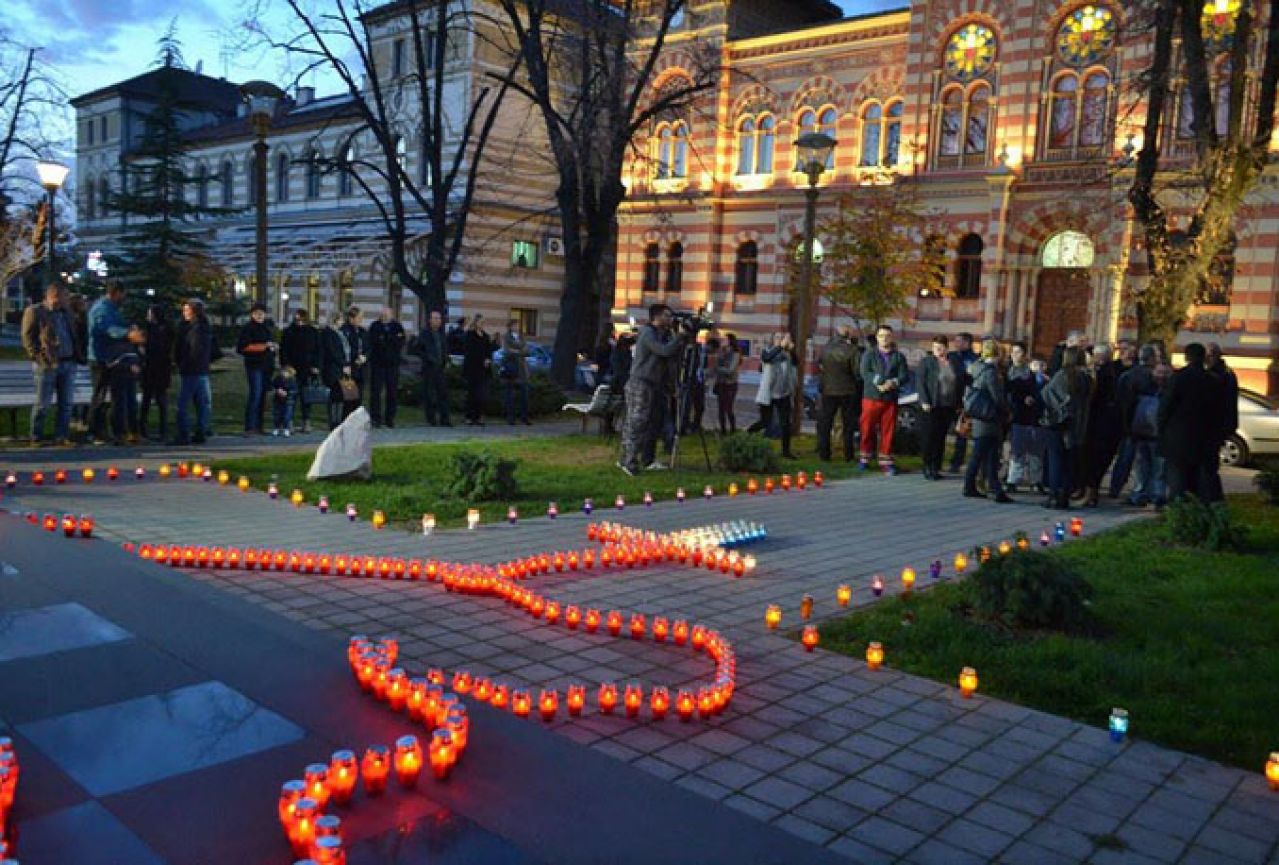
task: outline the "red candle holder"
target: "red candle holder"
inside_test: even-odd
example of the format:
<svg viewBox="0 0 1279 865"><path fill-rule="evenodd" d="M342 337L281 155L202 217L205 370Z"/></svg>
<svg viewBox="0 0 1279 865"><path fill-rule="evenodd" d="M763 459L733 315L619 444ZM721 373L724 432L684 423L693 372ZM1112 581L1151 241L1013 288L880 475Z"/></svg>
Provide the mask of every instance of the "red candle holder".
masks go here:
<svg viewBox="0 0 1279 865"><path fill-rule="evenodd" d="M416 736L406 735L396 740L394 763L398 782L404 789L411 789L416 787L423 765L423 751Z"/></svg>
<svg viewBox="0 0 1279 865"><path fill-rule="evenodd" d="M578 684L568 686L566 697L566 705L568 712L571 717L576 717L580 716L585 705L586 697L586 693L585 686Z"/></svg>
<svg viewBox="0 0 1279 865"><path fill-rule="evenodd" d="M612 713L616 707L618 698L616 685L610 683L601 683L598 694L598 705L601 713L606 715Z"/></svg>
<svg viewBox="0 0 1279 865"><path fill-rule="evenodd" d="M361 766L361 773L366 792L371 796L379 795L385 791L391 766L390 749L383 745L374 745L367 748Z"/></svg>
<svg viewBox="0 0 1279 865"><path fill-rule="evenodd" d="M666 716L670 707L670 697L668 689L664 686L657 686L652 689L650 696L650 711L654 720L663 720Z"/></svg>
<svg viewBox="0 0 1279 865"><path fill-rule="evenodd" d="M556 690L552 689L543 689L539 696L539 709L543 722L549 722L553 720L558 710L558 694Z"/></svg>

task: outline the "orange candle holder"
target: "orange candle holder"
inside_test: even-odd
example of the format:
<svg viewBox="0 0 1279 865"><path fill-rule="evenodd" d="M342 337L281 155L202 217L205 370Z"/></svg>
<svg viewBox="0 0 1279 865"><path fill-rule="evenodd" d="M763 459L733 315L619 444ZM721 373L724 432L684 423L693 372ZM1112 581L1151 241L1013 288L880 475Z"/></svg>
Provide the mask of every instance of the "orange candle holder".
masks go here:
<svg viewBox="0 0 1279 865"><path fill-rule="evenodd" d="M779 605L771 604L766 608L765 619L765 623L769 630L774 630L779 626L782 619L782 611Z"/></svg>
<svg viewBox="0 0 1279 865"><path fill-rule="evenodd" d="M616 685L609 683L601 683L598 693L598 704L601 714L609 715L613 712L617 704L618 698Z"/></svg>
<svg viewBox="0 0 1279 865"><path fill-rule="evenodd" d="M700 718L705 719L712 717L716 710L716 703L712 688L703 687L698 689L697 702L698 713Z"/></svg>
<svg viewBox="0 0 1279 865"><path fill-rule="evenodd" d="M670 697L669 690L664 686L656 686L651 690L650 697L650 712L654 720L663 720L666 716L670 707Z"/></svg>
<svg viewBox="0 0 1279 865"><path fill-rule="evenodd" d="M851 600L852 590L850 585L842 584L837 587L836 596L839 607L847 607Z"/></svg>
<svg viewBox="0 0 1279 865"><path fill-rule="evenodd" d="M446 781L456 761L456 755L451 732L445 729L438 729L433 732L428 755L435 778L440 781Z"/></svg>
<svg viewBox="0 0 1279 865"><path fill-rule="evenodd" d="M692 692L682 689L678 693L676 699L676 712L681 722L689 722L691 719L696 709L696 700Z"/></svg>
<svg viewBox="0 0 1279 865"><path fill-rule="evenodd" d="M818 644L820 639L817 627L812 625L807 625L802 632L801 642L806 650L811 653Z"/></svg>
<svg viewBox="0 0 1279 865"><path fill-rule="evenodd" d="M652 635L654 640L658 642L664 642L670 634L670 626L667 618L658 616L654 618L652 629Z"/></svg>
<svg viewBox="0 0 1279 865"><path fill-rule="evenodd" d="M307 765L304 771L304 781L306 789L306 796L316 801L322 812L331 797L331 790L328 779L328 765L321 763Z"/></svg>
<svg viewBox="0 0 1279 865"><path fill-rule="evenodd" d="M909 593L912 591L916 583L917 577L915 570L911 567L907 567L902 570L901 577L904 592Z"/></svg>
<svg viewBox="0 0 1279 865"><path fill-rule="evenodd" d="M554 719L558 710L558 692L554 689L542 689L540 693L538 702L540 715L543 721L548 723Z"/></svg>
<svg viewBox="0 0 1279 865"><path fill-rule="evenodd" d="M505 710L510 704L511 696L510 687L505 684L499 684L495 686L490 703L494 708Z"/></svg>
<svg viewBox="0 0 1279 865"><path fill-rule="evenodd" d="M529 692L525 690L515 690L511 696L511 704L512 712L518 717L527 718L531 711L531 698Z"/></svg>
<svg viewBox="0 0 1279 865"><path fill-rule="evenodd" d="M278 816L282 827L287 837L291 837L297 803L306 796L306 783L301 780L286 781L282 786L278 801Z"/></svg>
<svg viewBox="0 0 1279 865"><path fill-rule="evenodd" d="M576 684L568 686L566 697L566 704L568 712L571 717L576 717L580 716L584 708L586 700L586 690L584 685Z"/></svg>
<svg viewBox="0 0 1279 865"><path fill-rule="evenodd" d="M976 670L972 667L964 667L961 671L958 678L958 682L961 695L965 698L970 698L977 689L979 682L978 676Z"/></svg>
<svg viewBox="0 0 1279 865"><path fill-rule="evenodd" d="M391 767L390 749L383 745L371 745L366 750L361 765L361 773L366 792L371 796L379 795L385 791Z"/></svg>
<svg viewBox="0 0 1279 865"><path fill-rule="evenodd" d="M416 787L423 765L423 753L422 748L416 736L406 735L397 739L395 747L395 768L399 784L407 790Z"/></svg>
<svg viewBox="0 0 1279 865"><path fill-rule="evenodd" d="M570 604L565 611L565 623L569 629L576 629L582 621L582 615L579 607Z"/></svg>
<svg viewBox="0 0 1279 865"><path fill-rule="evenodd" d="M95 470L92 468L85 468L81 473L83 482L86 484L91 484L96 476Z"/></svg>
<svg viewBox="0 0 1279 865"><path fill-rule="evenodd" d="M676 620L672 627L672 638L675 645L682 646L686 644L689 638L690 632L690 628L687 622L682 620Z"/></svg>
<svg viewBox="0 0 1279 865"><path fill-rule="evenodd" d="M1272 752L1265 766L1265 776L1272 791L1279 791L1279 752Z"/></svg>
<svg viewBox="0 0 1279 865"><path fill-rule="evenodd" d="M867 647L865 658L868 669L874 671L879 669L882 665L885 657L883 647L880 642L870 642Z"/></svg>
<svg viewBox="0 0 1279 865"><path fill-rule="evenodd" d="M607 618L607 626L609 633L613 636L618 636L621 630L623 621L620 611L613 610L608 613Z"/></svg>
<svg viewBox="0 0 1279 865"><path fill-rule="evenodd" d="M802 598L800 607L801 619L807 622L811 617L813 612L814 600L811 595L805 594Z"/></svg>
<svg viewBox="0 0 1279 865"><path fill-rule="evenodd" d="M637 685L629 685L625 687L624 698L624 706L627 717L632 718L637 717L643 704L643 690L641 686Z"/></svg>
<svg viewBox="0 0 1279 865"><path fill-rule="evenodd" d="M642 640L646 633L646 621L644 615L637 613L631 615L630 626L630 634L633 640Z"/></svg>
<svg viewBox="0 0 1279 865"><path fill-rule="evenodd" d="M359 775L359 769L356 755L353 751L342 749L334 752L331 757L328 769L328 782L331 800L337 804L344 804L349 802L354 792Z"/></svg>
<svg viewBox="0 0 1279 865"><path fill-rule="evenodd" d="M320 814L320 809L318 803L308 797L304 797L297 802L294 810L293 819L289 832L289 839L296 855L301 856L307 855L316 837L315 821Z"/></svg>

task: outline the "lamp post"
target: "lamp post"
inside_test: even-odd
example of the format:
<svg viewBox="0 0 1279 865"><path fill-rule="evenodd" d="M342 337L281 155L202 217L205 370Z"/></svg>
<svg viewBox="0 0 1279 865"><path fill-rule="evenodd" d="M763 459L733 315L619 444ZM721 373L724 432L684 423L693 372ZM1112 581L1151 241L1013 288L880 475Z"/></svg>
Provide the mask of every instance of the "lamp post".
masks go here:
<svg viewBox="0 0 1279 865"><path fill-rule="evenodd" d="M56 241L55 218L55 195L64 183L69 171L68 166L54 161L39 161L37 165L37 173L41 184L47 194L46 255L47 279L50 284L55 281L55 247Z"/></svg>
<svg viewBox="0 0 1279 865"><path fill-rule="evenodd" d="M241 96L248 106L253 132L256 137L254 148L254 171L256 231L255 236L255 263L256 283L254 287L254 301L265 303L267 279L267 197L266 188L268 147L266 138L278 101L286 95L282 90L269 82L255 79L240 86Z"/></svg>
<svg viewBox="0 0 1279 865"><path fill-rule="evenodd" d="M804 243L801 280L798 289L796 304L798 312L795 325L795 340L799 358L799 377L801 394L807 365L807 344L809 337L813 283L816 224L816 207L819 193L818 184L837 143L831 136L820 132L810 132L802 135L796 140L801 168L807 176L809 185L805 192L806 200ZM803 416L803 399L794 399L792 423L797 435L801 427Z"/></svg>

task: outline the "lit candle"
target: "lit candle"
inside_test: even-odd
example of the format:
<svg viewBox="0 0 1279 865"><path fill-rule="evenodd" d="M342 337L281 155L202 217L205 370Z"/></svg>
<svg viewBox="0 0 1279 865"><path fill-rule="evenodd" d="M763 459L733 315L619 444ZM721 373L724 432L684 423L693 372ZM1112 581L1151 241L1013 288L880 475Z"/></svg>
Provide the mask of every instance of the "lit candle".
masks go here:
<svg viewBox="0 0 1279 865"><path fill-rule="evenodd" d="M580 716L585 705L586 697L585 685L576 684L567 686L566 705L570 716L575 717Z"/></svg>
<svg viewBox="0 0 1279 865"><path fill-rule="evenodd" d="M366 792L371 796L380 794L385 791L390 768L390 751L385 745L372 745L367 748L362 763L361 770Z"/></svg>
<svg viewBox="0 0 1279 865"><path fill-rule="evenodd" d="M714 495L714 491L712 486L708 484L705 487L703 493L705 499L708 500L712 499Z"/></svg>
<svg viewBox="0 0 1279 865"><path fill-rule="evenodd" d="M338 804L344 804L350 800L353 794L358 776L357 761L355 753L349 750L338 750L332 754L328 771L328 784L332 801Z"/></svg>
<svg viewBox="0 0 1279 865"><path fill-rule="evenodd" d="M637 613L631 615L630 628L630 633L633 640L641 640L645 636L646 630L646 621L644 615Z"/></svg>
<svg viewBox="0 0 1279 865"><path fill-rule="evenodd" d="M499 684L495 686L490 703L494 708L500 709L504 709L510 704L510 689L508 685L504 684Z"/></svg>
<svg viewBox="0 0 1279 865"><path fill-rule="evenodd" d="M627 717L636 718L643 704L643 691L641 686L637 685L627 685L625 689L624 698L624 705Z"/></svg>
<svg viewBox="0 0 1279 865"><path fill-rule="evenodd" d="M507 520L510 525L515 525L518 520L518 510L513 506L509 506L507 513Z"/></svg>
<svg viewBox="0 0 1279 865"><path fill-rule="evenodd" d="M664 642L669 634L669 623L667 618L658 616L654 618L652 629L653 639L658 642Z"/></svg>
<svg viewBox="0 0 1279 865"><path fill-rule="evenodd" d="M468 530L475 530L480 521L480 509L472 508L467 511L467 524Z"/></svg>
<svg viewBox="0 0 1279 865"><path fill-rule="evenodd" d="M54 474L54 478L55 484L65 484L67 477L67 472L62 469L57 469Z"/></svg>
<svg viewBox="0 0 1279 865"><path fill-rule="evenodd" d="M807 651L812 652L819 642L819 633L817 627L813 625L809 625L804 628L802 634L801 641Z"/></svg>
<svg viewBox="0 0 1279 865"><path fill-rule="evenodd" d="M576 629L580 623L582 618L580 608L574 605L569 605L565 611L565 624L571 629Z"/></svg>
<svg viewBox="0 0 1279 865"><path fill-rule="evenodd" d="M593 500L590 498L584 498L582 509L584 514L588 516L592 513L593 509Z"/></svg>
<svg viewBox="0 0 1279 865"><path fill-rule="evenodd" d="M901 577L904 591L909 594L914 588L916 581L916 573L913 568L907 567L902 570Z"/></svg>
<svg viewBox="0 0 1279 865"><path fill-rule="evenodd" d="M588 633L595 633L600 625L601 619L601 615L599 611L595 609L587 609L584 621L586 629Z"/></svg>
<svg viewBox="0 0 1279 865"><path fill-rule="evenodd" d="M45 478L44 473L40 471L36 471L32 473L32 481L35 486L39 486L43 485Z"/></svg>
<svg viewBox="0 0 1279 865"><path fill-rule="evenodd" d="M650 697L650 708L651 714L654 720L663 720L666 716L670 707L670 697L668 689L663 686L657 686L652 689Z"/></svg>
<svg viewBox="0 0 1279 865"><path fill-rule="evenodd" d="M880 668L884 660L884 651L881 642L869 642L865 656L868 669L874 671Z"/></svg>
<svg viewBox="0 0 1279 865"><path fill-rule="evenodd" d="M217 480L219 485L224 486L228 485L230 481L230 477L229 472L225 470L220 470L217 474Z"/></svg>
<svg viewBox="0 0 1279 865"><path fill-rule="evenodd" d="M277 483L273 481L268 484L268 497L273 500L278 499L279 492Z"/></svg>
<svg viewBox="0 0 1279 865"><path fill-rule="evenodd" d="M202 480L207 483L213 481L213 473L210 467L205 467L201 475Z"/></svg>
<svg viewBox="0 0 1279 865"><path fill-rule="evenodd" d="M321 495L318 500L317 507L321 514L327 514L330 508L330 504L327 496Z"/></svg>
<svg viewBox="0 0 1279 865"><path fill-rule="evenodd" d="M681 504L685 502L686 496L685 491L683 487L678 487L676 493L676 501Z"/></svg>
<svg viewBox="0 0 1279 865"><path fill-rule="evenodd" d="M739 492L738 484L734 482L729 484L728 489L728 494L730 497L734 497L738 496Z"/></svg>
<svg viewBox="0 0 1279 865"><path fill-rule="evenodd" d="M8 489L15 489L17 482L17 475L11 471L6 474L5 484Z"/></svg>
<svg viewBox="0 0 1279 865"><path fill-rule="evenodd" d="M852 587L846 584L842 584L837 587L837 602L840 607L847 607L851 601Z"/></svg>
<svg viewBox="0 0 1279 865"><path fill-rule="evenodd" d="M676 712L681 722L686 722L690 721L696 708L696 703L694 695L689 690L681 689L678 693L676 699Z"/></svg>
<svg viewBox="0 0 1279 865"><path fill-rule="evenodd" d="M1272 752L1270 755L1265 767L1265 775L1272 791L1279 791L1279 752Z"/></svg>
<svg viewBox="0 0 1279 865"><path fill-rule="evenodd" d="M385 513L381 510L375 510L372 516L371 522L375 530L381 530L385 525L387 521Z"/></svg>
<svg viewBox="0 0 1279 865"><path fill-rule="evenodd" d="M305 499L304 493L299 489L294 489L290 496L290 501L295 507L299 507L304 503Z"/></svg>
<svg viewBox="0 0 1279 865"><path fill-rule="evenodd" d="M806 593L802 598L800 607L801 619L805 621L809 620L812 615L814 603L813 597Z"/></svg>
<svg viewBox="0 0 1279 865"><path fill-rule="evenodd" d="M557 503L553 501L548 504L547 515L550 519L556 519L559 513Z"/></svg>
<svg viewBox="0 0 1279 865"><path fill-rule="evenodd" d="M1021 535L1016 538L1015 543L1016 548L1020 551L1025 551L1029 549L1030 545L1029 539L1025 535Z"/></svg>
<svg viewBox="0 0 1279 865"><path fill-rule="evenodd" d="M752 496L756 495L759 488L758 481L752 477L747 481L747 488L748 494Z"/></svg>
<svg viewBox="0 0 1279 865"><path fill-rule="evenodd" d="M882 576L877 574L873 577L871 585L872 593L877 597L882 596L884 589L884 582Z"/></svg>
<svg viewBox="0 0 1279 865"><path fill-rule="evenodd" d="M961 694L964 698L970 698L976 690L978 686L978 677L974 667L964 667L961 671L958 682Z"/></svg>
<svg viewBox="0 0 1279 865"><path fill-rule="evenodd" d="M347 865L347 859L345 851L342 846L343 842L339 836L317 837L310 850L311 860L300 860L305 863L309 861L317 865ZM316 822L318 827L323 821L337 818L330 816L318 818Z"/></svg>
<svg viewBox="0 0 1279 865"><path fill-rule="evenodd" d="M1039 539L1040 546L1045 547L1050 546L1051 540L1048 532L1046 530L1041 532Z"/></svg>
<svg viewBox="0 0 1279 865"><path fill-rule="evenodd" d="M446 729L438 729L433 732L429 750L429 757L435 779L442 781L446 780L455 762L455 752L451 732Z"/></svg>
<svg viewBox="0 0 1279 865"><path fill-rule="evenodd" d="M766 626L771 630L775 630L780 624L782 617L782 611L779 605L774 604L767 606L765 617Z"/></svg>
<svg viewBox="0 0 1279 865"><path fill-rule="evenodd" d="M65 536L69 538L74 536L77 529L77 520L73 515L67 514L62 517L61 522L62 528Z"/></svg>
<svg viewBox="0 0 1279 865"><path fill-rule="evenodd" d="M553 720L558 710L558 694L556 690L552 689L542 689L539 696L539 711L544 722L549 722Z"/></svg>
<svg viewBox="0 0 1279 865"><path fill-rule="evenodd" d="M775 483L771 477L767 477L765 481L764 486L764 491L769 494L773 492L775 488Z"/></svg>
<svg viewBox="0 0 1279 865"><path fill-rule="evenodd" d="M328 764L317 763L308 765L305 769L304 780L306 787L306 796L316 801L322 811L331 796L330 786L328 780Z"/></svg>
<svg viewBox="0 0 1279 865"><path fill-rule="evenodd" d="M395 747L395 766L398 782L404 789L411 789L416 786L423 764L423 758L422 749L416 736L406 735L397 739Z"/></svg>
<svg viewBox="0 0 1279 865"><path fill-rule="evenodd" d="M1126 709L1116 707L1112 709L1108 722L1108 726L1111 740L1117 743L1122 742L1126 736L1129 728L1129 715Z"/></svg>
<svg viewBox="0 0 1279 865"><path fill-rule="evenodd" d="M531 698L529 692L525 690L515 690L511 696L511 701L512 711L517 717L526 718L530 714L531 708Z"/></svg>
<svg viewBox="0 0 1279 865"><path fill-rule="evenodd" d="M968 566L968 558L962 553L957 553L954 558L954 562L953 562L956 573L962 575L966 570Z"/></svg>
<svg viewBox="0 0 1279 865"><path fill-rule="evenodd" d="M625 506L625 500L623 494L617 494L615 501L615 506L618 511L624 510Z"/></svg>
<svg viewBox="0 0 1279 865"><path fill-rule="evenodd" d="M688 623L682 620L676 620L672 627L672 635L674 643L678 646L682 646L689 640L690 629Z"/></svg>
<svg viewBox="0 0 1279 865"><path fill-rule="evenodd" d="M1011 553L1012 547L1009 541L1003 540L998 545L997 550L1001 556L1005 556Z"/></svg>
<svg viewBox="0 0 1279 865"><path fill-rule="evenodd" d="M78 521L78 527L80 535L85 538L91 537L95 523L93 517L89 515L81 515Z"/></svg>
<svg viewBox="0 0 1279 865"><path fill-rule="evenodd" d="M82 472L82 478L85 484L91 484L96 476L95 472L93 468L85 468Z"/></svg>
<svg viewBox="0 0 1279 865"><path fill-rule="evenodd" d="M1083 529L1083 519L1080 517L1072 517L1070 521L1070 532L1073 537L1078 537L1082 535Z"/></svg>
<svg viewBox="0 0 1279 865"><path fill-rule="evenodd" d="M782 474L780 485L784 491L790 491L792 484L792 477L788 474Z"/></svg>
<svg viewBox="0 0 1279 865"><path fill-rule="evenodd" d="M436 527L436 519L434 514L430 513L425 513L422 518L421 521L422 532L425 537L431 535Z"/></svg>
<svg viewBox="0 0 1279 865"><path fill-rule="evenodd" d="M290 840L295 852L299 856L307 855L315 838L315 821L319 813L319 804L308 797L304 797L296 803L293 814L293 820L289 832Z"/></svg>
<svg viewBox="0 0 1279 865"><path fill-rule="evenodd" d="M251 484L250 479L246 476L240 476L237 481L237 487L242 492L247 492L250 488Z"/></svg>
<svg viewBox="0 0 1279 865"><path fill-rule="evenodd" d="M278 801L278 815L281 825L287 836L291 837L296 810L298 802L306 796L306 783L301 780L291 780L283 784L281 790Z"/></svg>
<svg viewBox="0 0 1279 865"><path fill-rule="evenodd" d="M614 710L618 700L616 686L612 683L601 683L598 694L598 706L602 714L611 714Z"/></svg>
<svg viewBox="0 0 1279 865"><path fill-rule="evenodd" d="M354 503L348 503L345 510L346 516L350 522L354 522L358 517L358 511Z"/></svg>

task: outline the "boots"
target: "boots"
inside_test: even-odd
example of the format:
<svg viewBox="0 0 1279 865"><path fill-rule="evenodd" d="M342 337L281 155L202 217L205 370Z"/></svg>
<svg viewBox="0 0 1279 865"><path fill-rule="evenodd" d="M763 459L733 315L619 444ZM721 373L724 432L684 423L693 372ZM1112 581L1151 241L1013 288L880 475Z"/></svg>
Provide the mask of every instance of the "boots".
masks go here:
<svg viewBox="0 0 1279 865"><path fill-rule="evenodd" d="M1083 503L1084 507L1096 508L1099 504L1099 488L1096 486L1087 487Z"/></svg>

